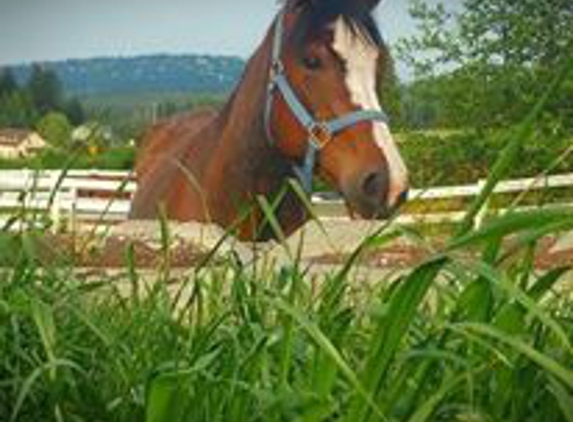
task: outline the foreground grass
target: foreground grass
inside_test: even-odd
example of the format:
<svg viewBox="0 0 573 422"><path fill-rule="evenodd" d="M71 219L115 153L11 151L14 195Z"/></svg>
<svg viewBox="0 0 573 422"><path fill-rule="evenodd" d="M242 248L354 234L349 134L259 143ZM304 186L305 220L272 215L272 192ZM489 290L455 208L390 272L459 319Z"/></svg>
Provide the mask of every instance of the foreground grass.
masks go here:
<svg viewBox="0 0 573 422"><path fill-rule="evenodd" d="M262 265L243 267L230 258L227 264L202 268L174 278L167 265L150 278L137 273L126 253L126 274L119 279L106 275L82 276L70 266L40 264L29 236L25 233L10 244L18 263L1 273L0 288L0 420L13 421L285 421L297 420L400 421L571 421L573 405L573 305L561 281L568 271L563 267L538 275L532 266L535 242L547 234L573 227L573 215L542 210L534 213L505 216L475 232L452 239L444 249L415 269L389 280L373 280L367 287L354 284L351 270L358 255L393 238L387 230L368 239L344 268L313 281L296 262L280 270ZM481 246L485 254L480 258L461 258L458 252ZM501 241L511 235L516 247L511 251L500 249Z"/></svg>

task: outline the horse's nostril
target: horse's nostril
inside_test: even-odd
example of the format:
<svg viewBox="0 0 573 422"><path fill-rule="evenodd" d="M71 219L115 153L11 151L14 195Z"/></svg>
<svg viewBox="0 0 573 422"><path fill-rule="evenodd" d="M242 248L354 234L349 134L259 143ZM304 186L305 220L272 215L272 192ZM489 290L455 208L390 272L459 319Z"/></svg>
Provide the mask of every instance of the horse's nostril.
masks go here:
<svg viewBox="0 0 573 422"><path fill-rule="evenodd" d="M370 174L364 178L362 186L363 192L367 197L378 197L382 193L383 187L383 176L379 173L375 172Z"/></svg>

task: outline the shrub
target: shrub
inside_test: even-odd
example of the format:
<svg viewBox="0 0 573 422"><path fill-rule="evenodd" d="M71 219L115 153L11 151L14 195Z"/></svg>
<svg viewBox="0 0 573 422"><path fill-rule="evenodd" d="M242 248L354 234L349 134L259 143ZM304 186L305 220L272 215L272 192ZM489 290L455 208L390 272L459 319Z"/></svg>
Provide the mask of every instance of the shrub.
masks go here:
<svg viewBox="0 0 573 422"><path fill-rule="evenodd" d="M97 168L115 170L130 170L134 168L135 156L135 149L132 147L116 147L114 148L109 148L95 158L95 162L93 164L93 168Z"/></svg>
<svg viewBox="0 0 573 422"><path fill-rule="evenodd" d="M413 185L419 187L466 184L471 184L480 179L487 178L493 164L498 157L499 153L505 146L505 131L451 131L447 132L427 131L404 133L399 135L401 151L407 163ZM522 143L518 156L518 164L511 169L506 178L533 177L549 169L554 173L564 173L573 172L573 151L556 165L560 157L573 146L572 139L560 132L546 129L538 129L531 138Z"/></svg>
<svg viewBox="0 0 573 422"><path fill-rule="evenodd" d="M72 127L67 117L63 113L55 112L50 112L40 119L36 128L39 134L54 147L65 148L71 146L71 139Z"/></svg>
<svg viewBox="0 0 573 422"><path fill-rule="evenodd" d="M135 149L131 147L114 147L106 150L96 155L90 155L88 151L82 150L71 151L53 148L48 148L36 157L26 159L10 160L0 160L0 169L9 169L32 168L52 170L58 170L68 166L72 169L127 170L133 169L135 157Z"/></svg>

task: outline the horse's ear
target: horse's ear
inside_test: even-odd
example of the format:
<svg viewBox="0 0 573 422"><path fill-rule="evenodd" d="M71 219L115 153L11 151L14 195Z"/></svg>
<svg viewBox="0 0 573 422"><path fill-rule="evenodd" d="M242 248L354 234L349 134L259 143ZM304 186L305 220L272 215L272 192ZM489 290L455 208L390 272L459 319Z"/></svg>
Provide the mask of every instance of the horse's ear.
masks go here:
<svg viewBox="0 0 573 422"><path fill-rule="evenodd" d="M295 8L303 6L313 6L318 3L326 0L278 0L279 5L284 5L289 6Z"/></svg>
<svg viewBox="0 0 573 422"><path fill-rule="evenodd" d="M325 4L329 2L337 4L338 6L354 8L355 6L359 10L364 8L370 12L374 10L381 2L381 0L284 0L282 1L294 8L304 6L312 8L318 7Z"/></svg>
<svg viewBox="0 0 573 422"><path fill-rule="evenodd" d="M368 7L371 11L375 9L381 2L381 0L360 0L363 1L365 3L366 7Z"/></svg>

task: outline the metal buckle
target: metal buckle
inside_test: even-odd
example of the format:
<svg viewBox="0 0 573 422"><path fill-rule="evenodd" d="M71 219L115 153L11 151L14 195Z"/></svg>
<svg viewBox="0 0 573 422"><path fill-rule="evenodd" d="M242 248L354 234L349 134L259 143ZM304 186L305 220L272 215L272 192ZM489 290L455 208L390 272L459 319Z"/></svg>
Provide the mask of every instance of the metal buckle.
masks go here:
<svg viewBox="0 0 573 422"><path fill-rule="evenodd" d="M312 122L307 128L309 135L309 140L314 143L317 148L324 148L332 139L332 133L328 127L324 122Z"/></svg>
<svg viewBox="0 0 573 422"><path fill-rule="evenodd" d="M269 72L269 80L267 89L269 94L267 95L272 95L272 93L275 89L277 85L277 77L284 73L284 67L283 63L279 60L274 60L271 65Z"/></svg>
<svg viewBox="0 0 573 422"><path fill-rule="evenodd" d="M284 66L281 60L276 60L274 61L273 61L270 68L271 78L273 79L280 75L284 73Z"/></svg>

